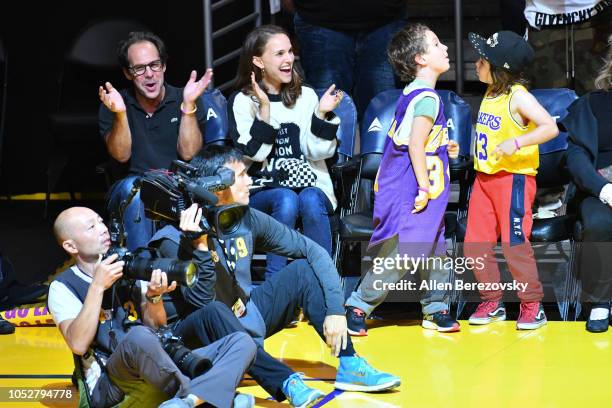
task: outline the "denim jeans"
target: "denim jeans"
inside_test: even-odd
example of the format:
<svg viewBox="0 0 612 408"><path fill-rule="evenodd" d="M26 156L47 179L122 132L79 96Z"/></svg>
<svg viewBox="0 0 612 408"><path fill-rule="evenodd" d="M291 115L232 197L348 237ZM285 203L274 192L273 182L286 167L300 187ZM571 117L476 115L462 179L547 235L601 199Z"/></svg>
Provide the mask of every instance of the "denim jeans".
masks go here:
<svg viewBox="0 0 612 408"><path fill-rule="evenodd" d="M315 187L309 187L300 191L299 193L287 188L275 188L261 191L254 194L250 199L250 206L271 215L273 218L291 228L295 228L297 219L301 217L304 235L320 245L331 255L332 244L331 229L329 215L333 213L333 206L323 191ZM266 280L285 266L287 262L287 258L279 255L267 254Z"/></svg>
<svg viewBox="0 0 612 408"><path fill-rule="evenodd" d="M349 93L355 102L360 119L371 99L379 93L383 91L401 87L399 80L395 77L387 56L387 46L393 35L407 23L403 20L397 20L380 27L372 31L361 31L349 32L337 31L313 25L306 22L296 13L294 19L295 31L300 43L300 56L307 83L315 88L327 88L334 82L338 88Z"/></svg>
<svg viewBox="0 0 612 408"><path fill-rule="evenodd" d="M144 205L140 198L140 192L138 192L124 211L123 218L124 231L126 234L126 245L129 250L132 251L140 247L147 247L149 241L154 233L154 222L144 216ZM111 188L107 196L107 208L110 215L116 214L119 217L122 202L128 198L134 183L140 177L136 176L129 176L116 182Z"/></svg>
<svg viewBox="0 0 612 408"><path fill-rule="evenodd" d="M386 268L380 273L375 273L371 267L363 277L359 285L344 304L349 307L356 307L362 310L368 317L385 299L389 292L385 284L399 282L406 273L406 269L393 268ZM423 315L430 314L449 309L449 291L432 289L423 291L420 300ZM419 275L421 279L444 284L450 282L450 270L443 267L438 269L435 264L429 269L419 268ZM400 245L397 236L383 242L375 258L388 259L394 259L398 256L402 257L406 253L400 249ZM377 290L376 281L380 282Z"/></svg>
<svg viewBox="0 0 612 408"><path fill-rule="evenodd" d="M272 277L261 285L253 289L251 293L251 300L256 306L265 322L266 330L265 338L267 338L284 329L294 318L294 313L297 307L301 307L312 325L323 341L325 341L323 326L327 310L322 286L312 268L304 258L292 262ZM348 336L346 349L340 351L339 357L353 356L355 352L350 336Z"/></svg>

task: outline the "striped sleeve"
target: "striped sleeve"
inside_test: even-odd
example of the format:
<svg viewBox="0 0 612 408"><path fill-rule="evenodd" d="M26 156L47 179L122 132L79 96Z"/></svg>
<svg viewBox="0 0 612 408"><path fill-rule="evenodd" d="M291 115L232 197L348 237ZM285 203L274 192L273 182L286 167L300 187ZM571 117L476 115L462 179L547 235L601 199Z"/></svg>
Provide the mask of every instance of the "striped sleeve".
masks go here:
<svg viewBox="0 0 612 408"><path fill-rule="evenodd" d="M257 116L257 105L246 95L241 92L237 92L229 99L228 106L229 132L235 146L246 156L252 160L258 162L264 162L272 150L277 134L277 130L271 125L260 120Z"/></svg>
<svg viewBox="0 0 612 408"><path fill-rule="evenodd" d="M305 155L309 160L316 161L323 160L332 157L335 153L338 143L336 135L340 122L340 118L332 114L329 120L325 120L318 118L314 112L318 109L319 100L315 92L310 87L302 87L303 92L302 95L303 103L302 108L311 116L305 134L305 138L302 139L302 149Z"/></svg>

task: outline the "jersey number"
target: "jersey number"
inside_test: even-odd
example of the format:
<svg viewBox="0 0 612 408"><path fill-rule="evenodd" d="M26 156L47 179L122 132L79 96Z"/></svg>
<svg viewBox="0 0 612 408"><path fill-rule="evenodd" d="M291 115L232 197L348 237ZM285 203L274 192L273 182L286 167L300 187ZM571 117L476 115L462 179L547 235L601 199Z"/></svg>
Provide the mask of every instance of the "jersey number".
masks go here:
<svg viewBox="0 0 612 408"><path fill-rule="evenodd" d="M445 185L444 174L444 167L443 163L439 157L435 156L426 156L426 163L430 185L429 190L429 198L434 199L438 197L444 190Z"/></svg>
<svg viewBox="0 0 612 408"><path fill-rule="evenodd" d="M487 160L488 156L487 149L487 135L484 133L479 133L478 135L477 142L481 145L478 149L478 159L481 160Z"/></svg>

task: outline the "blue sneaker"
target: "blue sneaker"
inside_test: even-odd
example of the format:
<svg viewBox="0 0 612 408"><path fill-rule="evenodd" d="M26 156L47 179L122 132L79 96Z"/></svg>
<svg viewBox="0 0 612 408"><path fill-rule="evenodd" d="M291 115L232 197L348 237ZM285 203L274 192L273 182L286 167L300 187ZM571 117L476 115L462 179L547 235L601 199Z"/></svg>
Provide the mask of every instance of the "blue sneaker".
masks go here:
<svg viewBox="0 0 612 408"><path fill-rule="evenodd" d="M350 357L340 357L340 363L338 368L336 377L335 388L346 391L354 391L373 392L395 388L401 384L400 378L377 370L367 363L365 359L361 357Z"/></svg>
<svg viewBox="0 0 612 408"><path fill-rule="evenodd" d="M304 373L294 373L285 380L282 385L282 390L291 406L301 408L310 407L326 395L318 389L309 388L302 379Z"/></svg>

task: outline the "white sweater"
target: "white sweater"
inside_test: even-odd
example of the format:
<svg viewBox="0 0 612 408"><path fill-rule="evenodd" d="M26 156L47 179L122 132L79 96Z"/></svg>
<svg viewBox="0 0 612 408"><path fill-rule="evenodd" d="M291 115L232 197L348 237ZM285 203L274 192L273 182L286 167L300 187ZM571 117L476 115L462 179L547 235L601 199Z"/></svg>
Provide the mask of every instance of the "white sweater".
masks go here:
<svg viewBox="0 0 612 408"><path fill-rule="evenodd" d="M249 161L249 172L254 180L254 188L273 187L302 188L311 185L320 188L326 195L335 209L338 202L334 195L332 183L325 160L334 156L337 146L336 132L340 121L338 117L328 120L319 119L314 113L318 106L319 99L313 89L303 86L301 95L291 109L284 106L279 95L268 95L270 102L270 124L264 122L259 119L258 103L249 96L239 92L232 95L228 103L229 129L235 146L243 152ZM302 166L302 173L309 173L296 176L293 168L298 165Z"/></svg>

